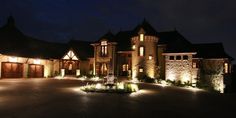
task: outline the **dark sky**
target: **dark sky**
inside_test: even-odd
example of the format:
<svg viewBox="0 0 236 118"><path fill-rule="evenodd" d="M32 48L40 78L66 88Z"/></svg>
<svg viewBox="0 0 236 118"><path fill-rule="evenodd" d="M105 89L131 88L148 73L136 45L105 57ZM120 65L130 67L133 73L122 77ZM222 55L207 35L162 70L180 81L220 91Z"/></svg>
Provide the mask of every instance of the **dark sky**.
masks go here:
<svg viewBox="0 0 236 118"><path fill-rule="evenodd" d="M11 14L15 17L18 27L26 34L40 39L57 42L66 42L72 37L79 40L86 40L93 41L97 39L109 30L113 31L115 33L121 30L129 30L133 28L145 18L150 22L157 31L166 31L176 29L189 40L194 43L223 42L226 51L236 59L236 7L236 0L82 0L7 0L0 0L0 24L1 26L6 23L7 17Z"/></svg>

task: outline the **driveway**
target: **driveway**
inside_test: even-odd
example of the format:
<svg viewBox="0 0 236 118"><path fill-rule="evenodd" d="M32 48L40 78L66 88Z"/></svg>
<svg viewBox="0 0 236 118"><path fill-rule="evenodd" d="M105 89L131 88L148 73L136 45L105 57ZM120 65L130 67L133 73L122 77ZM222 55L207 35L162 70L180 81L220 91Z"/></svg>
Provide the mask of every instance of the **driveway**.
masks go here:
<svg viewBox="0 0 236 118"><path fill-rule="evenodd" d="M199 117L229 117L235 114L236 98L236 94L220 94L210 93L203 91L186 89L175 87L163 87L151 84L139 84L141 89L138 93L126 94L104 93L85 93L78 90L79 86L87 84L88 83L76 80L66 80L44 79L0 79L0 118L95 118L110 118L119 117L128 118L141 117L146 118L151 117L155 118L160 117Z"/></svg>

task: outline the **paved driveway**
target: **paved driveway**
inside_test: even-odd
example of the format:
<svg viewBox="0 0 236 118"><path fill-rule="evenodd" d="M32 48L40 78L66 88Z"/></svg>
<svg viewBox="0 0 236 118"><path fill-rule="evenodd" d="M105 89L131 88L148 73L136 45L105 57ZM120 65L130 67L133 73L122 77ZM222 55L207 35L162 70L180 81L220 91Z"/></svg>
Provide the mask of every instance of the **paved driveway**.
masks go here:
<svg viewBox="0 0 236 118"><path fill-rule="evenodd" d="M147 118L150 117L154 118L179 117L228 117L235 114L236 98L235 94L213 94L202 91L195 91L174 87L165 87L149 84L140 84L141 91L133 94L126 94L84 93L79 90L78 87L87 83L75 80L63 80L41 79L4 79L0 81L0 118L73 118L85 118L89 117L99 118L97 117L108 118L120 117L126 118L143 117Z"/></svg>

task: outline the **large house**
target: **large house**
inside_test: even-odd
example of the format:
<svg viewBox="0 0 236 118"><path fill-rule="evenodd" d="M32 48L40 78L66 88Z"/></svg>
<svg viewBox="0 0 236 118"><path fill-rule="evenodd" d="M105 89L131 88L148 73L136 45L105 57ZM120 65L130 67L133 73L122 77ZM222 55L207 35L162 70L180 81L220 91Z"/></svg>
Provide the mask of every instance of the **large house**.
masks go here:
<svg viewBox="0 0 236 118"><path fill-rule="evenodd" d="M234 59L228 55L224 50L222 43L194 44L185 39L178 31L158 32L145 20L130 31L121 31L116 34L109 32L102 36L94 42L71 40L67 44L47 42L27 36L20 31L16 26L14 18L10 16L6 24L0 28L0 67L0 78L29 78L61 76L72 75L76 76L83 75L93 75L104 76L110 73L119 76L125 76L133 78L141 77L139 75L146 75L146 77L163 79L173 81L187 82L193 84L200 81L210 84L215 89L222 92L224 91L225 83L225 79L229 78L231 71L231 61Z"/></svg>

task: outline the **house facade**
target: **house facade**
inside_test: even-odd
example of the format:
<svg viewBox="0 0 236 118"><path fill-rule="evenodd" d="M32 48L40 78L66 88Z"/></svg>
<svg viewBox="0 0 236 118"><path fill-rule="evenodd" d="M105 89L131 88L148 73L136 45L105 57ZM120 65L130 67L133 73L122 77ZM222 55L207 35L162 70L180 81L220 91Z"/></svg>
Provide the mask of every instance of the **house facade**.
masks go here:
<svg viewBox="0 0 236 118"><path fill-rule="evenodd" d="M121 31L115 34L110 31L93 42L80 41L76 40L70 40L67 44L55 43L51 43L36 39L25 35L17 28L13 17L11 15L6 23L7 24L0 28L0 38L1 42L0 51L0 64L1 68L0 78L25 78L48 77L53 77L58 75L65 76L69 75L71 76L90 75L105 76L110 73L111 73L117 76L124 76L132 78L139 78L141 74L154 79L160 79L174 81L179 81L182 83L188 83L195 85L199 82L203 82L209 84L216 90L224 92L225 83L224 82L229 76L231 72L231 61L233 60L224 50L222 43L194 44L190 42L177 31L158 32L145 20L133 29L128 31Z"/></svg>

